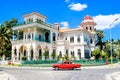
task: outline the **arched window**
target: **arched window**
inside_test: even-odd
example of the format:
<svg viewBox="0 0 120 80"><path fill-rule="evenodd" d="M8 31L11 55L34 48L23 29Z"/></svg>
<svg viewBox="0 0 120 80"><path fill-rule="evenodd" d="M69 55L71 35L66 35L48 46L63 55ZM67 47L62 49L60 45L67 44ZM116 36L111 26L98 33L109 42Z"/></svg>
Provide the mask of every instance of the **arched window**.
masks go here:
<svg viewBox="0 0 120 80"><path fill-rule="evenodd" d="M30 32L28 35L28 39L32 38L31 37Z"/></svg>
<svg viewBox="0 0 120 80"><path fill-rule="evenodd" d="M92 30L91 26L90 29L91 30Z"/></svg>
<svg viewBox="0 0 120 80"><path fill-rule="evenodd" d="M41 41L41 35L39 33L39 41Z"/></svg>
<svg viewBox="0 0 120 80"><path fill-rule="evenodd" d="M93 40L91 38L90 41L91 45L93 42Z"/></svg>
<svg viewBox="0 0 120 80"><path fill-rule="evenodd" d="M74 37L70 37L70 42L74 42Z"/></svg>
<svg viewBox="0 0 120 80"><path fill-rule="evenodd" d="M45 41L48 42L49 42L49 33L47 31L45 34Z"/></svg>
<svg viewBox="0 0 120 80"><path fill-rule="evenodd" d="M77 41L80 42L80 37L79 38L78 36Z"/></svg>
<svg viewBox="0 0 120 80"><path fill-rule="evenodd" d="M71 51L71 57L74 57L74 51Z"/></svg>
<svg viewBox="0 0 120 80"><path fill-rule="evenodd" d="M53 33L53 41L56 41L56 35L57 34Z"/></svg>
<svg viewBox="0 0 120 80"><path fill-rule="evenodd" d="M88 27L86 27L86 30L88 30Z"/></svg>

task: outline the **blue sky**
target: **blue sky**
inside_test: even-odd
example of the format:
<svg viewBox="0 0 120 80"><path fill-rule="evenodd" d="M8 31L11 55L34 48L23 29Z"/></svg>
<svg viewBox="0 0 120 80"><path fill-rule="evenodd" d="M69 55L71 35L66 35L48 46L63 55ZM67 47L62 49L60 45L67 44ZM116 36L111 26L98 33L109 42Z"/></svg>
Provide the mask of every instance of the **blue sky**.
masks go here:
<svg viewBox="0 0 120 80"><path fill-rule="evenodd" d="M110 31L109 25L113 24L112 25L111 27L112 33L112 38L116 39L114 40L120 39L120 5L119 6L120 2L119 0L84 0L1 0L0 4L0 8L1 12L0 13L0 23L1 23L6 20L10 20L12 18L18 18L19 22L22 22L23 20L23 15L31 12L36 11L46 16L48 16L47 17L46 21L52 24L56 23L54 22L59 22L60 24L70 28L78 28L78 27L85 15L91 15L94 19L94 21L98 24L96 27L97 29L101 29L105 31L105 39L109 39L109 29ZM112 22L117 18L119 18L119 19L112 24Z"/></svg>

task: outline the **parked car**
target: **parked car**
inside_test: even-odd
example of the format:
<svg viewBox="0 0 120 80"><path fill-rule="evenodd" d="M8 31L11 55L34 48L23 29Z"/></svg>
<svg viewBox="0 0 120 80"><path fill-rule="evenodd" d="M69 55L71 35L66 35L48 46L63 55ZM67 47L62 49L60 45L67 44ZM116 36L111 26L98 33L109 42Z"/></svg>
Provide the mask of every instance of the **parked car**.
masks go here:
<svg viewBox="0 0 120 80"><path fill-rule="evenodd" d="M81 65L79 64L72 63L72 61L62 61L62 62L58 64L54 64L53 63L52 68L56 70L63 69L71 69L76 70L76 69L81 67Z"/></svg>

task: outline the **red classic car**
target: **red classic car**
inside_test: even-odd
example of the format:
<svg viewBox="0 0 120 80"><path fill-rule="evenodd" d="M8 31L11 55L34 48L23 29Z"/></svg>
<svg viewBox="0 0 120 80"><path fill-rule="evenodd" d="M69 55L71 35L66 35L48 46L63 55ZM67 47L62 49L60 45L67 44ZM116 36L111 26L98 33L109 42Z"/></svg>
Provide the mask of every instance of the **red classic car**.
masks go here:
<svg viewBox="0 0 120 80"><path fill-rule="evenodd" d="M58 64L53 64L52 67L53 68L56 70L63 69L71 69L76 70L76 69L81 67L81 65L79 64L75 64L71 62L73 61L64 61Z"/></svg>

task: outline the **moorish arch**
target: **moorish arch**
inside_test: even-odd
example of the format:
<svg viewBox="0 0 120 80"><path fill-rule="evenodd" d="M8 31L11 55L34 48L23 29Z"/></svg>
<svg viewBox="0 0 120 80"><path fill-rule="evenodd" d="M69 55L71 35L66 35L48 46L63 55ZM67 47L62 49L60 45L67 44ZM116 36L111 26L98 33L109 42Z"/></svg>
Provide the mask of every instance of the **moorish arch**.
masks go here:
<svg viewBox="0 0 120 80"><path fill-rule="evenodd" d="M30 49L30 60L33 60L34 59L34 55L33 46L31 44L29 51Z"/></svg>
<svg viewBox="0 0 120 80"><path fill-rule="evenodd" d="M37 47L38 55L38 57L41 61L42 59L42 49L40 45Z"/></svg>
<svg viewBox="0 0 120 80"><path fill-rule="evenodd" d="M23 46L20 46L19 52L20 52L21 57L26 57L27 59L27 50L28 50L26 46L25 45L21 45Z"/></svg>

